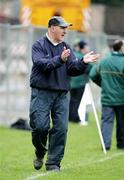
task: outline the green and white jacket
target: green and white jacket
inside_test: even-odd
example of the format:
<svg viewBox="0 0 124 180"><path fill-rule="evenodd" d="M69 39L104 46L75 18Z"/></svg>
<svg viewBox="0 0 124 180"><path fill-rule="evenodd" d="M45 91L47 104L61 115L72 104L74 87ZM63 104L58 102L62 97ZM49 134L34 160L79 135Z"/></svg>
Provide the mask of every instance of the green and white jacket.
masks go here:
<svg viewBox="0 0 124 180"><path fill-rule="evenodd" d="M103 105L124 105L124 54L115 52L113 52L110 56L100 61L100 62L93 66L91 70L89 75L92 80L98 85L101 86L101 101Z"/></svg>

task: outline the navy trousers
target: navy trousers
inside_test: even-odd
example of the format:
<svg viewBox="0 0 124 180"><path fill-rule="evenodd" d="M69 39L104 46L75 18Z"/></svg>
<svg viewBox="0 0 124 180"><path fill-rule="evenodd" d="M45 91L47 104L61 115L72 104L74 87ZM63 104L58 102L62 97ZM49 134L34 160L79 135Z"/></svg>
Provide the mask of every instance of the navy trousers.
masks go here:
<svg viewBox="0 0 124 180"><path fill-rule="evenodd" d="M85 89L85 85L84 87L72 89L70 91L70 99L69 114L69 121L75 122L76 123L80 122L79 115L78 114L78 110L81 99Z"/></svg>
<svg viewBox="0 0 124 180"><path fill-rule="evenodd" d="M106 148L110 148L111 144L112 133L114 122L114 117L116 117L116 134L117 148L124 148L124 105L116 106L104 106L103 104L102 109L102 121L101 128L104 141L105 145Z"/></svg>
<svg viewBox="0 0 124 180"><path fill-rule="evenodd" d="M67 91L63 91L45 90L41 90L33 88L32 89L31 99L30 108L30 125L32 129L32 142L35 148L36 156L39 157L43 158L47 150L47 145L48 147L48 153L47 157L46 166L49 165L56 165L60 166L60 163L63 157L66 141L67 131L68 125L69 105L69 95Z"/></svg>

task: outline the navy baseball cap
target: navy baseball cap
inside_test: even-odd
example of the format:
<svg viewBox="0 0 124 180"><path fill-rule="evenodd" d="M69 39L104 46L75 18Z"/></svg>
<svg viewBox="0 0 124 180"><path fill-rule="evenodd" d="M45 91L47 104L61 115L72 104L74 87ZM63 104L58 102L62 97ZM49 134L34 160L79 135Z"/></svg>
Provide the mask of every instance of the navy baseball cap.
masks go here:
<svg viewBox="0 0 124 180"><path fill-rule="evenodd" d="M79 41L79 43L77 44L81 50L82 49L86 46L87 46L87 43L84 41L83 40Z"/></svg>
<svg viewBox="0 0 124 180"><path fill-rule="evenodd" d="M72 24L65 21L64 18L63 18L60 16L54 16L49 20L48 25L48 27L55 26L65 27L72 26Z"/></svg>

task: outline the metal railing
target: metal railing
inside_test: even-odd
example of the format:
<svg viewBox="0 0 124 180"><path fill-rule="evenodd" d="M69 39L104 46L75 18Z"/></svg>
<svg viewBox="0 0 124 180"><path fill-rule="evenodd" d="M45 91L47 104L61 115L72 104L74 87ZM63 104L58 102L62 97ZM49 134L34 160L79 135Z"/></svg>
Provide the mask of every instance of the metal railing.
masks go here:
<svg viewBox="0 0 124 180"><path fill-rule="evenodd" d="M28 115L30 96L29 77L32 63L31 60L31 49L33 42L41 36L45 36L47 29L43 27L24 26L20 25L10 25L0 24L0 42L1 40L0 47L0 124L4 124L8 125L10 124L20 117L28 119ZM94 51L102 53L107 46L107 37L104 33L96 34L87 34L79 33L75 31L69 31L65 39L72 47L78 39L84 39Z"/></svg>

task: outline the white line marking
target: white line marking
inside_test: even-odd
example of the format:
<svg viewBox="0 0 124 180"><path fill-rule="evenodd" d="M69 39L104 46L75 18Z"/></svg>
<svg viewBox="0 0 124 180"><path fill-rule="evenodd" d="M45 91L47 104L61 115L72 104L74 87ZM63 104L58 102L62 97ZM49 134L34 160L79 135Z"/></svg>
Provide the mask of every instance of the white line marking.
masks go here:
<svg viewBox="0 0 124 180"><path fill-rule="evenodd" d="M93 164L110 160L123 154L124 154L124 152L118 152L120 153L116 153L110 156L101 158L102 159L94 160L91 162L86 163L82 163L82 160L81 162L77 162L75 166L73 165L75 164L69 164L62 168L62 170L64 170L70 168L74 169L75 168L82 166L90 165ZM26 178L25 180L34 180L38 178L39 177L47 176L56 172L52 171L54 172L50 171L52 172L46 172L38 174L35 175L35 174Z"/></svg>
<svg viewBox="0 0 124 180"><path fill-rule="evenodd" d="M33 180L38 178L39 177L46 176L54 172L45 172L47 173L42 173L34 175L31 176L25 179L26 180Z"/></svg>

